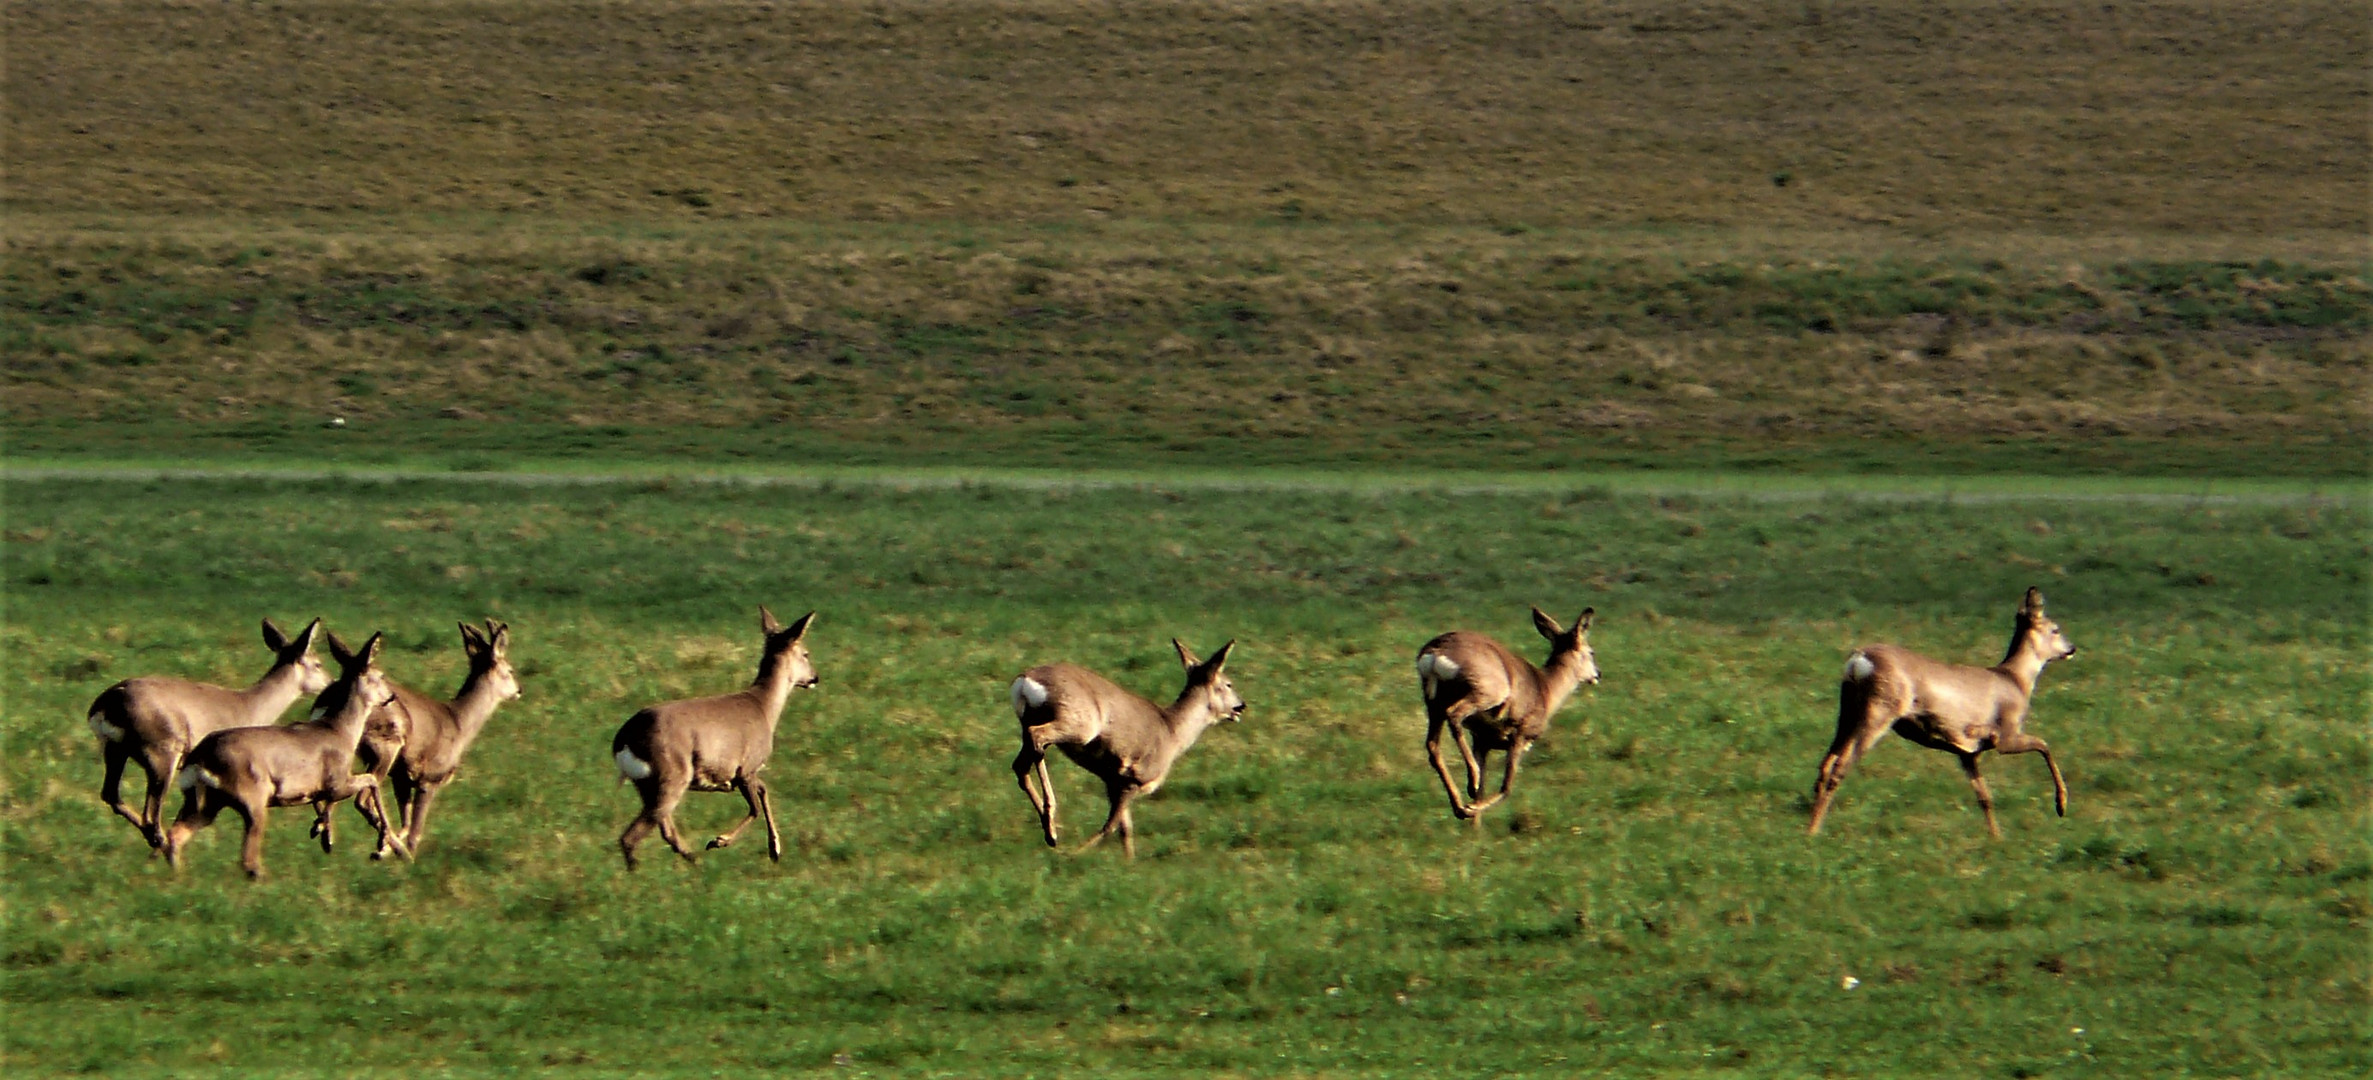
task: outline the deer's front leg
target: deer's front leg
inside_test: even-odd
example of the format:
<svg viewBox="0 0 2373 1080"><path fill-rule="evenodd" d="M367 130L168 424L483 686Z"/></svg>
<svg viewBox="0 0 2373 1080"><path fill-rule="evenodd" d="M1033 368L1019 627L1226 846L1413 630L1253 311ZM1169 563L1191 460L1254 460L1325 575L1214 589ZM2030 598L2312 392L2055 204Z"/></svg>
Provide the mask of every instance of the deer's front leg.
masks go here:
<svg viewBox="0 0 2373 1080"><path fill-rule="evenodd" d="M317 799L312 804L317 816L309 828L309 836L317 838L324 853L332 853L334 844L332 826L334 802L324 799Z"/></svg>
<svg viewBox="0 0 2373 1080"><path fill-rule="evenodd" d="M231 807L245 819L246 829L243 839L241 861L243 868L252 880L261 880L265 875L263 849L267 812L263 801L258 799L252 805L244 801L233 800Z"/></svg>
<svg viewBox="0 0 2373 1080"><path fill-rule="evenodd" d="M1503 751L1505 758L1503 778L1498 791L1487 799L1472 806L1473 812L1478 815L1501 802L1508 796L1519 767L1520 760L1531 744L1529 740L1518 739Z"/></svg>
<svg viewBox="0 0 2373 1080"><path fill-rule="evenodd" d="M729 847L747 827L761 816L759 794L754 789L755 779L741 778L735 782L735 790L744 796L748 812L744 819L725 832L715 837L707 843L706 848L711 850Z"/></svg>
<svg viewBox="0 0 2373 1080"><path fill-rule="evenodd" d="M2054 785L2055 809L2058 816L2066 817L2067 791L2065 782L2047 743L2040 738L2020 732L1999 737L1995 748L1997 752L2005 755L2031 752L2039 754L2045 763Z"/></svg>
<svg viewBox="0 0 2373 1080"><path fill-rule="evenodd" d="M763 782L753 777L751 784L756 792L760 811L766 828L768 843L768 853L770 860L779 862L782 855L782 843L772 810L770 792Z"/></svg>
<svg viewBox="0 0 2373 1080"><path fill-rule="evenodd" d="M374 775L369 772L348 776L336 782L329 790L331 804L351 799L358 811L378 834L381 852L391 847L403 858L410 859L411 850L394 827ZM373 857L380 857L376 851Z"/></svg>
<svg viewBox="0 0 2373 1080"><path fill-rule="evenodd" d="M1128 805L1142 789L1125 781L1114 781L1107 784L1110 811L1106 822L1097 832L1081 845L1080 851L1084 851L1096 845L1117 829L1122 830L1124 851L1129 857L1134 858L1133 843L1126 827Z"/></svg>

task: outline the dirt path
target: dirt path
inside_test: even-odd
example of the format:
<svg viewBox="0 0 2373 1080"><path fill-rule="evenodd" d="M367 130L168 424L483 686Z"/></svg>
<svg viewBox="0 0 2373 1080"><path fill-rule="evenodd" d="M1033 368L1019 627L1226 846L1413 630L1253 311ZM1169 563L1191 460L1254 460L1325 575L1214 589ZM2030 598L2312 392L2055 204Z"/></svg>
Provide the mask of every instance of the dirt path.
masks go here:
<svg viewBox="0 0 2373 1080"><path fill-rule="evenodd" d="M1812 477L1745 474L1571 473L1394 473L1378 471L1220 470L1149 471L944 468L809 467L748 471L639 469L612 472L553 470L468 472L419 468L70 466L0 466L0 484L67 480L106 483L253 481L304 483L336 480L371 483L425 483L527 487L629 485L869 486L897 490L930 490L980 486L1034 490L1157 489L1175 491L1382 493L1419 490L1453 494L1553 494L1598 488L1616 494L1730 497L1764 500L1864 499L1975 502L2029 501L2234 504L2275 504L2305 501L2360 503L2373 496L2373 483L2217 479L2009 477Z"/></svg>

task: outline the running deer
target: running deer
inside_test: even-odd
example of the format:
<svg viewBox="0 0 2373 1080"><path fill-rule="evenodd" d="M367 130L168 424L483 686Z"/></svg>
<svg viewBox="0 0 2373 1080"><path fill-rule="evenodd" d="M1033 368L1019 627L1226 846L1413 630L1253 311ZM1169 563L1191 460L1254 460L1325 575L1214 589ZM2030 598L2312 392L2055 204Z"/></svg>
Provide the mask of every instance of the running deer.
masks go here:
<svg viewBox="0 0 2373 1080"><path fill-rule="evenodd" d="M1429 719L1426 748L1431 765L1443 784L1456 818L1474 820L1507 797L1524 754L1547 730L1552 716L1579 685L1598 683L1600 676L1586 633L1596 614L1586 607L1568 630L1537 607L1530 610L1537 631L1551 643L1546 664L1537 668L1497 641L1480 633L1457 631L1438 636L1422 647L1415 662ZM1467 778L1463 793L1446 766L1439 742L1446 727L1462 756ZM1486 798L1483 794L1487 756L1496 750L1505 752L1504 774L1498 792Z"/></svg>
<svg viewBox="0 0 2373 1080"><path fill-rule="evenodd" d="M2053 781L2056 813L2065 817L2068 789L2045 741L2022 731L2037 680L2047 664L2077 654L2056 623L2046 615L2041 591L2030 586L2020 603L2008 652L2001 664L1986 668L1940 662L1892 645L1872 645L1856 651L1847 660L1841 684L1839 717L1834 741L1819 765L1808 832L1817 835L1845 772L1892 730L1918 745L1955 754L1969 779L1992 836L2001 837L1989 790L1979 770L1978 755L1990 749L2003 754L2040 753Z"/></svg>
<svg viewBox="0 0 2373 1080"><path fill-rule="evenodd" d="M299 697L320 692L331 682L319 659L310 654L321 621L316 617L293 641L269 619L262 620L262 638L275 655L273 666L250 688L238 690L169 677L139 677L117 683L100 694L87 711L87 723L100 740L105 768L100 797L113 811L138 827L153 850L163 845L161 809L169 784L185 756L201 740L215 731L272 724ZM147 795L139 812L123 802L119 788L128 761L137 761L148 777Z"/></svg>
<svg viewBox="0 0 2373 1080"><path fill-rule="evenodd" d="M391 682L394 702L374 712L358 752L363 768L390 787L399 812L395 821L410 852L421 850L428 810L440 790L456 776L463 755L502 703L520 698L519 684L507 658L508 626L490 619L484 631L465 623L459 624L468 672L450 703ZM318 804L314 832L326 852L332 848L331 803ZM356 658L333 632L327 646L343 668ZM393 851L388 837L382 836L371 858L382 859ZM339 704L326 694L315 706L316 718Z"/></svg>
<svg viewBox="0 0 2373 1080"><path fill-rule="evenodd" d="M162 850L170 865L179 868L181 851L193 833L211 825L225 807L240 813L246 824L241 863L251 879L265 876L262 854L268 808L354 798L380 833L390 835L374 776L352 772L354 757L370 714L394 698L376 663L383 637L375 633L357 656L361 666L349 674L350 685L338 695L339 705L325 717L282 727L246 727L218 731L202 740L188 755L178 781L184 792L183 806L163 838ZM408 855L397 837L397 851Z"/></svg>
<svg viewBox="0 0 2373 1080"><path fill-rule="evenodd" d="M1032 667L1011 684L1011 701L1021 725L1021 748L1011 767L1037 813L1049 847L1058 844L1057 801L1045 763L1047 749L1054 747L1104 782L1110 809L1105 825L1080 848L1084 851L1118 829L1126 856L1135 857L1131 803L1159 789L1174 763L1212 723L1240 721L1246 707L1223 670L1235 644L1232 640L1203 662L1181 642L1171 641L1186 671L1184 688L1167 710L1082 667L1061 663Z"/></svg>
<svg viewBox="0 0 2373 1080"><path fill-rule="evenodd" d="M672 817L687 790L739 792L748 804L748 817L707 843L708 850L729 847L753 821L764 818L770 859L780 861L782 846L765 784L758 775L769 759L777 724L792 690L815 687L819 680L803 640L816 615L812 611L785 629L765 606L760 606L764 651L754 684L739 693L658 704L635 713L613 737L613 756L623 780L635 784L643 808L617 841L630 871L637 866L636 848L654 828L675 852L691 863L696 855L680 838Z"/></svg>

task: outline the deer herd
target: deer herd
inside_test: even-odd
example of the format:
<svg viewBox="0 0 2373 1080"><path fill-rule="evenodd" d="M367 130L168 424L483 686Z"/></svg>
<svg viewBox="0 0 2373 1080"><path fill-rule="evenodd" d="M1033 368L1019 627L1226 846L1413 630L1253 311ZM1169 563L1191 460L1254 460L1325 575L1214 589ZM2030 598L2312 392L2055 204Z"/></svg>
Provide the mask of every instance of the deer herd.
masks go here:
<svg viewBox="0 0 2373 1080"><path fill-rule="evenodd" d="M372 858L412 857L423 845L429 808L500 705L521 695L508 658L509 627L459 625L468 672L449 701L397 684L381 668L383 634L351 649L316 619L292 638L267 619L261 630L274 664L246 690L157 676L125 679L102 692L87 712L105 764L100 797L176 869L190 837L227 807L245 822L241 864L251 877L262 878L264 825L269 807L313 806L312 833L325 853L333 850L332 809L349 799L378 835ZM2031 587L2020 601L2008 654L1991 669L1946 663L1885 643L1857 649L1844 664L1836 733L1813 786L1808 832L1818 834L1846 771L1889 732L1957 757L1994 836L2001 836L1978 755L2037 753L2051 774L2056 812L2066 815L2067 788L2048 745L2023 729L2042 668L2076 653ZM1135 856L1132 804L1160 788L1179 759L1211 725L1242 720L1247 706L1226 672L1234 640L1204 658L1174 638L1185 684L1172 705L1160 706L1081 666L1057 662L1026 669L1008 687L1021 739L1011 767L1049 847L1059 844L1058 802L1045 760L1055 748L1104 784L1108 816L1082 850L1117 832L1125 853ZM783 846L762 772L790 694L819 684L806 642L815 612L784 626L762 605L763 652L754 682L736 693L655 704L633 714L611 739L611 751L621 782L633 785L642 806L617 840L628 869L651 831L688 862L698 855L677 832L673 813L688 791L736 792L747 802L748 816L705 846L728 847L753 823L764 820L769 858L780 860ZM1456 818L1474 822L1508 796L1523 758L1573 691L1600 678L1587 635L1595 614L1587 607L1566 627L1536 607L1531 618L1550 649L1539 667L1487 635L1462 630L1434 637L1418 651L1415 666L1427 719L1426 753ZM137 810L121 796L124 767L134 761L147 777L144 801ZM307 721L277 726L286 707L307 694L317 695ZM1486 796L1486 771L1492 752L1504 755L1498 789ZM161 818L165 794L176 783L185 794L170 824ZM340 671L334 680L311 652L323 637ZM1447 730L1464 766L1454 775L1441 750ZM394 814L382 799L382 780L393 790Z"/></svg>

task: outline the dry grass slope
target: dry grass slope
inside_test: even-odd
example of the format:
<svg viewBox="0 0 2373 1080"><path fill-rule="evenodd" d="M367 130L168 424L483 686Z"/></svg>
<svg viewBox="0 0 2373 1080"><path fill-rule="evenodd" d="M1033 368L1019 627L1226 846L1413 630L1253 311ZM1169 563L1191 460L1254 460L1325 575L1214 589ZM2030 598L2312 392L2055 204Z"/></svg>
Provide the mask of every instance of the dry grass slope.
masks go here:
<svg viewBox="0 0 2373 1080"><path fill-rule="evenodd" d="M338 413L429 443L453 434L427 418L589 429L798 431L805 444L979 453L1054 441L1100 455L1234 452L1271 460L1609 461L1698 439L1753 446L1912 439L1978 463L1978 447L2022 439L2077 458L2139 435L2239 470L2360 472L2368 427L2367 27L2352 4L1225 4L627 4L13 4L7 38L8 261L0 288L0 409L38 451L95 445L132 422L170 422L233 437Z"/></svg>
<svg viewBox="0 0 2373 1080"><path fill-rule="evenodd" d="M194 211L519 211L562 215L1080 221L1112 216L1240 221L1256 217L1487 224L1893 225L1916 229L2281 234L2365 230L2367 24L2355 3L1377 3L829 3L298 3L266 6L11 4L7 123L14 207Z"/></svg>

